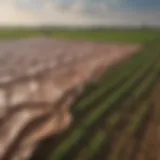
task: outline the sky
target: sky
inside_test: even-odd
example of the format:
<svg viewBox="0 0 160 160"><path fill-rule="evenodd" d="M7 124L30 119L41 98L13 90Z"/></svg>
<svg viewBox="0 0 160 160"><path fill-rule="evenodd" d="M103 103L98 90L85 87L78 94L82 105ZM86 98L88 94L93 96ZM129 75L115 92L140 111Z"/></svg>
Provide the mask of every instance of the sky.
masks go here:
<svg viewBox="0 0 160 160"><path fill-rule="evenodd" d="M156 26L160 26L160 0L0 0L0 26L12 26L16 25L25 26L35 26L52 25L79 26L83 26L108 25L106 26L121 25L125 26L127 25L134 26L149 25Z"/></svg>

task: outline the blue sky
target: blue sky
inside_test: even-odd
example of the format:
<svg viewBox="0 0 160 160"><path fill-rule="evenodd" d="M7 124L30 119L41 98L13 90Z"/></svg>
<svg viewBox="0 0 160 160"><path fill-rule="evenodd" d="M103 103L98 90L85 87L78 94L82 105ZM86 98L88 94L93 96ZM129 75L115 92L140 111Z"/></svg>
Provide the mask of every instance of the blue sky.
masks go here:
<svg viewBox="0 0 160 160"><path fill-rule="evenodd" d="M151 10L149 11L155 10L159 10L160 8L160 0L45 0L48 1L52 1L54 3L60 4L64 6L68 6L79 1L83 1L83 3L89 7L95 4L102 4L109 5L111 7L119 9L136 10L143 10L141 11L147 10ZM26 4L26 7L35 8L36 6L38 7L42 7L45 2L44 0L17 0L18 5L19 4L23 4L24 7Z"/></svg>
<svg viewBox="0 0 160 160"><path fill-rule="evenodd" d="M46 25L50 24L55 25L83 25L81 26L90 25L139 25L143 24L152 25L160 25L160 0L0 0L0 25Z"/></svg>
<svg viewBox="0 0 160 160"><path fill-rule="evenodd" d="M160 0L123 0L123 4L124 3L126 4L126 8L127 6L130 10L130 8L134 10L134 9L145 10L151 10L149 11L156 10L160 10ZM127 3L124 2L126 1Z"/></svg>

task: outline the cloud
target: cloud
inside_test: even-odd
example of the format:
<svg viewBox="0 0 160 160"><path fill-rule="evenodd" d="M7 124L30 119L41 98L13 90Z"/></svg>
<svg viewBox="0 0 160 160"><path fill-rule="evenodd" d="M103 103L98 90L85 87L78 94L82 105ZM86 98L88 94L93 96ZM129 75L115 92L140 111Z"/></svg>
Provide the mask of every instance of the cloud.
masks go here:
<svg viewBox="0 0 160 160"><path fill-rule="evenodd" d="M86 0L65 0L64 4L62 0L0 0L0 25L23 25L28 26L51 25L77 25L81 26L92 25L139 25L143 24L154 25L160 25L160 12L157 11L153 12L145 12L123 11L119 9L123 5L119 2L125 0L107 0L109 1L103 0L96 1Z"/></svg>
<svg viewBox="0 0 160 160"><path fill-rule="evenodd" d="M28 1L24 2L24 7L21 2L20 4L19 2L18 5L16 0L1 0L0 3L0 24L3 25L34 25L53 24L57 24L59 25L64 24L68 25L73 24L77 25L89 24L90 22L90 20L89 19L82 16L80 15L82 14L76 14L73 10L73 12L70 10L64 11L66 10L62 10L58 4L53 3L50 1L43 3L36 8L38 6L33 7L34 3L33 2L31 3Z"/></svg>

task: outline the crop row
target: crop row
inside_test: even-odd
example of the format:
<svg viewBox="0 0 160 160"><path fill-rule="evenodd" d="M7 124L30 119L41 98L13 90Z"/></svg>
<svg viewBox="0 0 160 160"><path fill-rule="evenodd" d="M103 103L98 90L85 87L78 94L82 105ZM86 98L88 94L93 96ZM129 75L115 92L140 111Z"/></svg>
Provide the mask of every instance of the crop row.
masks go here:
<svg viewBox="0 0 160 160"><path fill-rule="evenodd" d="M147 49L145 48L142 52L136 56L130 61L122 65L119 69L115 69L115 71L105 75L96 85L95 89L88 89L86 97L82 97L78 103L76 103L73 109L73 113L75 117L75 121L72 128L68 133L66 137L64 137L62 141L60 141L52 153L50 160L62 160L68 158L72 154L74 150L78 148L77 153L70 157L78 160L82 159L87 160L92 159L101 152L101 148L111 143L111 138L117 126L123 118L126 109L131 107L131 104L126 106L121 113L121 111L112 119L112 123L107 130L101 129L103 128L98 129L101 124L104 124L105 120L117 110L120 110L124 102L128 100L134 102L144 98L153 86L155 84L157 76L160 70L159 60L160 54L160 48L158 48L157 44ZM126 139L120 143L120 148L124 148L123 147L127 141L127 138L137 130L140 126L143 118L149 110L150 106L148 100L143 104L140 103L136 106L132 106L136 108L135 116L128 121L128 126L126 130ZM97 132L92 134L93 129L97 128ZM87 142L85 141L86 137L88 138ZM82 146L81 148L76 146Z"/></svg>

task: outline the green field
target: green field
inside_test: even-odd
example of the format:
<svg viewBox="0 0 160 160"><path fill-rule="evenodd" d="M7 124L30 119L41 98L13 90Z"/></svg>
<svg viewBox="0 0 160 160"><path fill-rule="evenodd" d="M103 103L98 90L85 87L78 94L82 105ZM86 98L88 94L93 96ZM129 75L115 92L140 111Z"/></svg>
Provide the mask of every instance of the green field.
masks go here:
<svg viewBox="0 0 160 160"><path fill-rule="evenodd" d="M57 30L51 29L47 30L37 29L1 29L0 32L0 38L1 40L8 39L15 39L32 37L47 36L57 38L61 38L79 40L84 40L99 41L106 42L104 41L111 42L116 42L135 43L143 43L147 41L149 41L156 38L160 38L160 31L159 29L153 30L146 30L134 29L122 30L110 29L93 31L89 30L88 31L82 30L73 30L69 31L65 30Z"/></svg>
<svg viewBox="0 0 160 160"><path fill-rule="evenodd" d="M140 149L143 142L143 136L150 121L154 120L154 118L150 119L148 118L152 116L153 110L157 110L151 97L152 97L154 88L158 82L160 70L160 40L156 40L146 44L146 45L142 51L131 59L118 65L117 67L112 68L95 84L88 86L85 92L72 107L72 111L74 122L68 130L61 135L57 136L56 140L49 139L46 144L50 145L50 153L47 155L48 160L100 160L136 160L139 155ZM119 31L112 33L107 31L100 33L100 32L92 34L83 32L76 34L76 32L70 33L66 32L54 33L59 37L85 38L95 40L107 40L111 41L114 40L122 42L148 42L149 39L159 38L159 32L152 33L140 32L119 32ZM32 159L47 159L41 156L42 157L35 157ZM152 141L156 141L154 137L151 137ZM151 152L152 152L152 147L148 146ZM148 154L147 150L144 154Z"/></svg>
<svg viewBox="0 0 160 160"><path fill-rule="evenodd" d="M158 85L160 73L160 30L117 30L111 29L92 31L76 31L52 30L14 29L4 29L0 31L0 39L5 40L45 36L49 37L66 39L98 41L104 42L131 43L141 43L145 44L144 49L138 54L129 60L121 63L107 71L99 81L91 85L86 86L86 90L71 108L74 121L68 130L67 130L62 134L44 141L40 146L31 159L34 160L112 160L157 160L160 155L155 146L159 145L158 139L156 139L155 133L159 133L158 130L160 123L160 110L159 106L160 104L159 97L154 100L155 95L155 91L160 95L160 91L155 87ZM148 134L146 133L150 133L148 139L146 138ZM151 123L155 127L150 127ZM146 150L143 150L143 146L145 146Z"/></svg>
<svg viewBox="0 0 160 160"><path fill-rule="evenodd" d="M51 30L15 29L4 29L0 31L0 39L5 40L44 36L58 38L91 41L126 43L141 43L145 44L144 49L130 60L123 62L112 68L103 75L98 82L87 86L84 93L75 103L71 108L74 121L68 130L67 130L62 134L44 141L40 146L32 158L32 160L111 160L156 160L160 155L153 145L158 145L158 140L155 135L156 131L160 124L160 109L159 107L160 103L159 98L154 99L153 97L156 97L155 92L157 92L159 96L160 92L156 87L158 85L160 73L160 30L119 30L110 29L95 31L77 31ZM150 134L148 140L144 138L149 131ZM154 127L150 129L150 124L153 124ZM147 149L143 150L144 145ZM155 132L154 135L150 133Z"/></svg>

